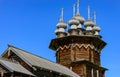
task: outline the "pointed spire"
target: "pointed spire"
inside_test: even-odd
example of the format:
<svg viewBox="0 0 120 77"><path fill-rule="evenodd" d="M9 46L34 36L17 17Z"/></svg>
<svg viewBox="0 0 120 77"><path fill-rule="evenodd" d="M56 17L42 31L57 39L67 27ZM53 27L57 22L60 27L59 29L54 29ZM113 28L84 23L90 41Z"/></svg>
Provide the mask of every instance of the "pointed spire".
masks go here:
<svg viewBox="0 0 120 77"><path fill-rule="evenodd" d="M66 29L67 25L63 20L63 15L64 9L62 7L61 12L60 20L56 26L58 27L56 28L62 28Z"/></svg>
<svg viewBox="0 0 120 77"><path fill-rule="evenodd" d="M80 14L79 10L80 8L79 9L80 4L80 0L77 0L77 14Z"/></svg>
<svg viewBox="0 0 120 77"><path fill-rule="evenodd" d="M74 3L73 8L73 18L75 15L75 7L76 5Z"/></svg>
<svg viewBox="0 0 120 77"><path fill-rule="evenodd" d="M85 20L80 14L80 10L79 12L80 8L79 5L80 7L80 0L77 0L77 12L75 16L75 19L79 21L81 25L82 24L83 24Z"/></svg>
<svg viewBox="0 0 120 77"><path fill-rule="evenodd" d="M94 22L96 25L96 12L94 12Z"/></svg>
<svg viewBox="0 0 120 77"><path fill-rule="evenodd" d="M60 21L63 21L64 12L64 8L62 8L61 11Z"/></svg>
<svg viewBox="0 0 120 77"><path fill-rule="evenodd" d="M93 27L94 33L95 31L94 35L99 36L100 36L101 39L101 36L99 34L100 30L101 30L99 26L97 26L96 21L96 12L94 12L94 20L95 26Z"/></svg>
<svg viewBox="0 0 120 77"><path fill-rule="evenodd" d="M88 6L88 21L90 18L90 6Z"/></svg>
<svg viewBox="0 0 120 77"><path fill-rule="evenodd" d="M56 28L55 33L59 39L60 36L61 37L63 37L67 35L65 31L65 30L67 26L67 24L63 21L63 17L64 9L62 7L61 11L60 20L57 24L56 27L57 25L57 30Z"/></svg>

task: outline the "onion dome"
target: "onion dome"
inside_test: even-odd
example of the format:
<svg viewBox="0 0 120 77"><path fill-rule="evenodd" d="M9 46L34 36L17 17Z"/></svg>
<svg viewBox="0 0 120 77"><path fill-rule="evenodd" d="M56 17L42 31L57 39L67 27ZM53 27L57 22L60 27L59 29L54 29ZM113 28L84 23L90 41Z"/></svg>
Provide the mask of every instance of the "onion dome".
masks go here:
<svg viewBox="0 0 120 77"><path fill-rule="evenodd" d="M75 5L73 5L73 18L72 19L68 21L68 23L71 27L71 29L77 29L78 24L79 26L79 21L75 19L74 15L75 17Z"/></svg>
<svg viewBox="0 0 120 77"><path fill-rule="evenodd" d="M59 37L63 37L67 35L65 31L65 30L67 26L67 25L68 24L64 23L63 18L63 9L62 7L61 13L60 20L56 26L57 26L57 30L56 28L55 33L59 39Z"/></svg>
<svg viewBox="0 0 120 77"><path fill-rule="evenodd" d="M58 29L59 28L64 28L64 30L67 26L67 24L62 21L61 21L56 25Z"/></svg>
<svg viewBox="0 0 120 77"><path fill-rule="evenodd" d="M86 28L86 33L85 31L86 35L92 36L90 35L94 35L93 27L95 26L95 23L91 20L90 15L90 6L88 6L88 19L84 24Z"/></svg>
<svg viewBox="0 0 120 77"><path fill-rule="evenodd" d="M78 35L79 31L77 29L78 24L79 26L79 21L73 18L71 20L70 19L68 23L71 27L72 28L68 30L69 34L72 35Z"/></svg>
<svg viewBox="0 0 120 77"><path fill-rule="evenodd" d="M88 19L84 24L87 28L88 26L91 27L95 26L95 23L91 20L90 15L90 6L88 6Z"/></svg>
<svg viewBox="0 0 120 77"><path fill-rule="evenodd" d="M65 32L65 29L63 28L57 28L55 31L55 33L61 32Z"/></svg>
<svg viewBox="0 0 120 77"><path fill-rule="evenodd" d="M101 30L99 26L94 26L93 29L94 31L98 31L99 32Z"/></svg>
<svg viewBox="0 0 120 77"><path fill-rule="evenodd" d="M74 18L80 22L82 25L84 23L85 19L81 16L79 15L81 14L76 14Z"/></svg>
<svg viewBox="0 0 120 77"><path fill-rule="evenodd" d="M68 21L68 23L71 27L68 31L69 35L78 35L79 31L77 29L78 24L79 26L79 21L74 18L75 14L75 5L73 5L73 18L72 19Z"/></svg>
<svg viewBox="0 0 120 77"><path fill-rule="evenodd" d="M57 34L59 32L59 28L55 30L55 34Z"/></svg>
<svg viewBox="0 0 120 77"><path fill-rule="evenodd" d="M66 33L64 28L58 28L55 30L55 34L57 35L57 38L64 37L68 34Z"/></svg>
<svg viewBox="0 0 120 77"><path fill-rule="evenodd" d="M70 19L72 20L69 20L68 24L71 25L79 25L79 21L74 18Z"/></svg>
<svg viewBox="0 0 120 77"><path fill-rule="evenodd" d="M94 12L94 18L95 26L93 27L94 35L100 36L101 37L99 34L100 30L101 30L99 26L96 25L96 12Z"/></svg>
<svg viewBox="0 0 120 77"><path fill-rule="evenodd" d="M94 35L101 36L99 34L100 30L101 30L99 26L95 26L93 27Z"/></svg>
<svg viewBox="0 0 120 77"><path fill-rule="evenodd" d="M91 26L91 27L95 26L95 23L90 19L88 20L83 24L86 26Z"/></svg>
<svg viewBox="0 0 120 77"><path fill-rule="evenodd" d="M99 32L101 30L100 27L96 25L96 12L94 12L94 19L95 27L94 25L93 30Z"/></svg>
<svg viewBox="0 0 120 77"><path fill-rule="evenodd" d="M60 28L66 29L67 25L63 20L63 13L64 11L62 7L61 13L60 20L56 26L57 26L58 30L60 29L58 28L62 29Z"/></svg>
<svg viewBox="0 0 120 77"><path fill-rule="evenodd" d="M59 31L59 29L57 29L56 28L55 33L58 33Z"/></svg>
<svg viewBox="0 0 120 77"><path fill-rule="evenodd" d="M66 29L67 25L63 20L63 15L64 9L62 7L61 12L60 20L56 26L58 27L56 28L62 28Z"/></svg>
<svg viewBox="0 0 120 77"><path fill-rule="evenodd" d="M85 19L81 16L79 11L80 7L80 3L79 5L80 1L78 0L77 1L77 12L75 16L76 21L77 19L82 25L84 23Z"/></svg>

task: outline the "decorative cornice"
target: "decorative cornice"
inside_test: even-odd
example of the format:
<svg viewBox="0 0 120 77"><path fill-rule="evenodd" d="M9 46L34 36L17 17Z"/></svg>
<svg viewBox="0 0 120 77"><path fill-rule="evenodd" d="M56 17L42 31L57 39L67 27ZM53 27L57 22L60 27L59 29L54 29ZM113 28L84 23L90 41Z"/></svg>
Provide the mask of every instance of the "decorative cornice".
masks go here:
<svg viewBox="0 0 120 77"><path fill-rule="evenodd" d="M59 47L60 49L60 45L61 47L65 47L63 46L66 45L68 46L70 44L77 44L75 43L80 44L89 44L93 45L96 49L97 51L101 51L105 46L107 43L102 40L99 38L95 36L94 37L92 36L79 36L71 35L73 36L68 36L60 38L53 39L50 44L49 47L50 48L56 51Z"/></svg>
<svg viewBox="0 0 120 77"><path fill-rule="evenodd" d="M60 46L57 50L58 51L62 50L63 51L65 49L70 49L71 46L73 48L78 47L79 49L83 47L86 49L89 47L92 49L94 49L96 51L97 50L93 45L89 44L71 44L67 45L62 46L64 47Z"/></svg>
<svg viewBox="0 0 120 77"><path fill-rule="evenodd" d="M69 49L71 46L71 44L67 45L62 46L64 47L60 46L56 51L67 49Z"/></svg>

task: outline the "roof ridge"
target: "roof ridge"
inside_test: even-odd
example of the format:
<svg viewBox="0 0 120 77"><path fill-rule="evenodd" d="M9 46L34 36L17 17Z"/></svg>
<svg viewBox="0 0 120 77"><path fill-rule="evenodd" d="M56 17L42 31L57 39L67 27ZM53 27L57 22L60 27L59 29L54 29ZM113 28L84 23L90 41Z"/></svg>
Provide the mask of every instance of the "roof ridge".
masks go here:
<svg viewBox="0 0 120 77"><path fill-rule="evenodd" d="M60 67L60 66L65 69L70 71L74 74L72 75L78 75L76 73L72 71L68 68L62 65L48 59L42 57L33 53L27 51L14 46L10 45L7 46L12 48L10 49L14 49L12 50L17 49L21 51L22 52L26 52L24 53L29 54L35 56L37 58L39 58L51 63L55 64L56 67ZM69 75L60 71L57 71L63 74L67 75ZM50 70L55 71L54 69L50 69ZM37 66L36 64L35 66ZM39 67L39 66L38 65L38 67ZM44 68L44 67L43 66L43 68ZM46 68L45 67L45 69L46 69Z"/></svg>
<svg viewBox="0 0 120 77"><path fill-rule="evenodd" d="M26 50L24 50L22 49L9 44L8 43L8 47L12 47L20 50L27 53L35 56L40 58L44 59L53 63L57 63L48 59L35 54L30 52Z"/></svg>
<svg viewBox="0 0 120 77"><path fill-rule="evenodd" d="M35 56L39 58L40 58L44 59L48 61L56 64L64 67L68 69L68 68L62 65L50 60L40 56L30 52L19 48L12 45L9 45L9 47L12 47L17 49L22 50L22 51Z"/></svg>
<svg viewBox="0 0 120 77"><path fill-rule="evenodd" d="M8 44L8 47L12 47L20 50L25 51L25 50L19 48L12 45Z"/></svg>

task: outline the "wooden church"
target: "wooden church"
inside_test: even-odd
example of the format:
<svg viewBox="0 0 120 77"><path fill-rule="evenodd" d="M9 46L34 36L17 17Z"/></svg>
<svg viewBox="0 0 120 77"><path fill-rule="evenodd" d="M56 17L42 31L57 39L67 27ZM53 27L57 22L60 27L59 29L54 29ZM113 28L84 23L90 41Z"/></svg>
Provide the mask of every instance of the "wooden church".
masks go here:
<svg viewBox="0 0 120 77"><path fill-rule="evenodd" d="M10 45L8 45L8 47L6 51L1 55L0 62L0 71L1 77L79 77L79 76L64 66L61 65L48 60L41 57L33 54L21 49L15 47Z"/></svg>
<svg viewBox="0 0 120 77"><path fill-rule="evenodd" d="M51 49L56 51L56 63L41 57L37 55L31 53L22 49L15 47L11 45L8 45L8 47L2 55L1 53L0 62L0 77L105 77L105 72L107 69L101 66L100 59L101 51L105 46L106 44L107 43L102 40L102 36L100 34L99 36L100 28L96 23L96 13L94 13L94 21L92 21L90 14L90 6L88 6L88 18L86 21L81 15L79 11L79 0L77 0L77 5L76 5L73 6L73 17L67 22L69 23L65 23L63 19L63 8L61 12L60 20L57 25L57 29L55 30L56 38L52 39L50 44L49 47ZM71 26L66 31L67 25ZM77 6L77 13L76 11L76 7Z"/></svg>

